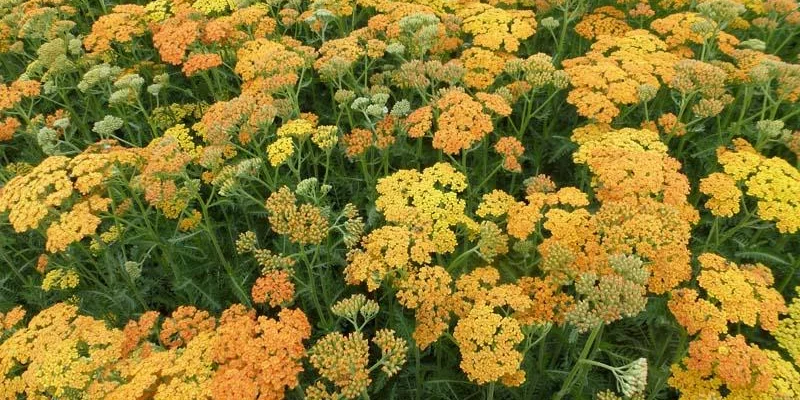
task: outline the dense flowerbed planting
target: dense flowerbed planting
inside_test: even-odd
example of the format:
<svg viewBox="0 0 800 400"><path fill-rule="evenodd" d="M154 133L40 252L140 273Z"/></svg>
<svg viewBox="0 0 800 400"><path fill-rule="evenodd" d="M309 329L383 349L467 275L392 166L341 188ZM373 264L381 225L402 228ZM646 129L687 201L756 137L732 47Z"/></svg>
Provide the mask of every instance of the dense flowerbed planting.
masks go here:
<svg viewBox="0 0 800 400"><path fill-rule="evenodd" d="M800 63L800 12L796 0L405 0L132 0L0 0L0 399L723 399L800 400Z"/></svg>

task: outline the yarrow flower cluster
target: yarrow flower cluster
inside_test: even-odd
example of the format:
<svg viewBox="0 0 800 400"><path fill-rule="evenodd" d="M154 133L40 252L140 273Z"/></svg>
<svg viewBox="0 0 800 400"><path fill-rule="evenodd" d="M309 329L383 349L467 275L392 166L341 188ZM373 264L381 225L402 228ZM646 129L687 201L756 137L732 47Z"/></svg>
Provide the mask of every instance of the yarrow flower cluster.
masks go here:
<svg viewBox="0 0 800 400"><path fill-rule="evenodd" d="M516 348L524 338L518 322L512 318L502 316L493 312L489 306L475 306L465 318L460 319L455 328L453 336L458 344L462 357L460 366L470 379L480 384L499 381L509 386L515 386L524 382L525 372L519 369L522 359L522 355Z"/></svg>
<svg viewBox="0 0 800 400"><path fill-rule="evenodd" d="M779 315L788 311L784 301L779 292L772 288L773 278L771 271L763 265L738 265L715 254L705 253L698 257L702 269L697 279L700 286L706 293L703 297L694 289L676 289L673 293L668 307L679 323L692 335L698 335L689 345L689 353L684 359L672 366L672 375L668 383L687 396L720 396L723 390L737 396L759 396L763 393L774 398L798 394L796 385L789 383L800 374L796 369L776 353L748 343L743 336L729 334L729 323L739 323L774 331L779 340L784 337L780 330L787 324L778 320Z"/></svg>
<svg viewBox="0 0 800 400"><path fill-rule="evenodd" d="M483 106L468 94L462 91L453 89L444 92L436 102L436 108L439 114L436 120L436 128L433 135L433 147L439 149L448 154L454 154L469 149L475 143L480 141L493 130L492 120L483 110Z"/></svg>
<svg viewBox="0 0 800 400"><path fill-rule="evenodd" d="M139 158L135 152L123 148L112 142L101 142L71 159L63 156L51 156L28 173L14 178L7 183L0 195L0 212L8 211L12 227L18 232L24 232L44 225L47 229L47 248L51 253L65 250L68 245L94 233L101 221L98 214L107 210L112 200L100 195L106 181L113 172L113 167L118 164L132 165L138 162Z"/></svg>
<svg viewBox="0 0 800 400"><path fill-rule="evenodd" d="M480 3L471 3L457 11L456 15L463 19L462 30L467 33L473 35L473 43L478 46L484 47L491 50L503 50L512 54L519 50L519 42L526 39L535 33L536 23L534 12L527 10L507 10Z"/></svg>
<svg viewBox="0 0 800 400"><path fill-rule="evenodd" d="M592 46L587 55L563 61L564 69L569 76L572 88L566 100L576 106L580 115L604 123L610 123L618 116L622 105L634 105L640 103L639 87L645 85L657 89L671 80L674 74L673 67L678 60L674 55L666 51L667 47L665 43L646 30L632 30L619 37L609 36L601 36Z"/></svg>
<svg viewBox="0 0 800 400"><path fill-rule="evenodd" d="M356 328L355 332L345 335L338 332L329 333L315 343L309 351L309 361L324 380L319 380L313 385L308 387L305 394L308 399L326 399L335 398L354 399L364 394L372 381L371 372L378 367L388 377L395 375L406 361L407 344L404 339L400 338L391 329L383 329L376 331L371 341L380 349L381 358L370 366L369 342L361 331L362 325L355 323L359 314L366 319L365 323L374 318L378 311L377 303L366 299L361 295L355 295L338 303L331 308L333 312L350 320ZM333 388L332 393L325 381L329 382Z"/></svg>
<svg viewBox="0 0 800 400"><path fill-rule="evenodd" d="M648 291L662 293L689 279L691 274L689 244L692 224L698 220L697 212L688 203L689 184L686 176L679 172L680 163L667 155L666 148L654 131L629 129L611 130L602 126L590 126L574 131L573 138L581 145L573 157L577 163L586 164L594 176L593 183L601 207L590 220L584 213L582 218L590 231L596 230L588 240L595 241L600 239L602 251L607 254L621 253L634 254L651 263ZM573 245L573 253L581 256L576 262L585 263L582 257L596 257L591 250L584 247L583 251ZM559 211L552 211L548 218L558 215ZM571 237L575 233L563 232ZM653 229L656 225L663 228Z"/></svg>
<svg viewBox="0 0 800 400"><path fill-rule="evenodd" d="M725 193L707 193L715 203L725 201L728 210L723 216L735 215L739 209L738 202L734 208L732 202L743 193L757 201L756 214L763 220L774 221L779 232L786 233L794 233L800 229L800 202L795 194L800 188L800 172L784 160L776 157L768 158L760 154L745 139L735 139L733 149L719 148L716 154L724 172L715 173L703 181L726 179L729 183ZM724 190L706 188L710 191ZM738 188L737 184L741 185L744 191Z"/></svg>
<svg viewBox="0 0 800 400"><path fill-rule="evenodd" d="M288 236L291 241L303 245L318 244L328 235L329 222L321 209L314 205L305 203L298 206L296 196L285 186L270 195L266 202L265 207L269 213L269 221L273 231L279 234Z"/></svg>
<svg viewBox="0 0 800 400"><path fill-rule="evenodd" d="M618 0L612 3L577 0L146 0L132 3L55 0L0 0L0 264L0 313L0 399L199 399L534 398L611 400L678 397L690 399L800 399L799 231L800 69L796 55L800 13L799 0Z"/></svg>
<svg viewBox="0 0 800 400"><path fill-rule="evenodd" d="M452 252L457 242L454 229L459 225L475 231L475 222L465 214L466 202L458 197L459 193L466 189L467 184L465 176L446 163L438 163L421 171L409 170L401 170L392 175L381 179L375 187L379 195L375 203L378 211L382 212L388 222L421 232L425 241L429 241L430 250L439 253Z"/></svg>
<svg viewBox="0 0 800 400"><path fill-rule="evenodd" d="M297 375L302 371L303 341L309 337L311 328L304 314L300 310L284 309L275 320L260 316L240 305L230 306L218 319L192 307L180 308L161 324L161 336L170 349L162 351L150 340L160 317L157 312L144 313L137 321L130 321L123 330L109 328L104 322L78 314L76 306L60 302L34 316L27 325L15 330L0 346L0 367L3 373L0 379L5 394L13 396L67 396L71 393L85 393L102 398L121 399L143 396L150 392L157 397L183 396L187 392L206 398L255 398L260 395L270 398L283 398L285 390L297 387ZM0 317L4 324L0 328L8 329L17 324L25 312L16 309Z"/></svg>
<svg viewBox="0 0 800 400"><path fill-rule="evenodd" d="M632 317L637 315L645 308L647 301L646 291L645 287L649 273L643 266L642 261L635 256L611 256L610 263L615 273L600 276L591 272L580 275L575 281L575 288L579 299L568 313L566 321L574 325L584 332L603 324L607 324L624 317Z"/></svg>
<svg viewBox="0 0 800 400"><path fill-rule="evenodd" d="M781 347L787 350L794 360L800 360L800 302L796 298L787 309L788 317L780 321L773 333Z"/></svg>

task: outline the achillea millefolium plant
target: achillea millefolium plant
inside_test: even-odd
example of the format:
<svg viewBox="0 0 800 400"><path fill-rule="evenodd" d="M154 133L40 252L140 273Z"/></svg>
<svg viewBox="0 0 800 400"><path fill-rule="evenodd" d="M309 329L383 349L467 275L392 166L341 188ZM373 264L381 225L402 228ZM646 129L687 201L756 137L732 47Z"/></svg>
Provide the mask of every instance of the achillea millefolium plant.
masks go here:
<svg viewBox="0 0 800 400"><path fill-rule="evenodd" d="M0 399L577 399L800 400L800 9L796 0L381 0L0 0Z"/></svg>

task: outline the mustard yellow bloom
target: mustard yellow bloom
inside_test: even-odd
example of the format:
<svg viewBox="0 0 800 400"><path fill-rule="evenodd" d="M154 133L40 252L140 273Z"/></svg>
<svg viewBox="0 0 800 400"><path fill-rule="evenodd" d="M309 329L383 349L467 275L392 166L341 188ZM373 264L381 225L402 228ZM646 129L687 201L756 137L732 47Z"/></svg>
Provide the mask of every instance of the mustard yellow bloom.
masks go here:
<svg viewBox="0 0 800 400"><path fill-rule="evenodd" d="M294 155L294 143L292 137L281 137L267 147L268 157L270 164L274 167L281 165Z"/></svg>
<svg viewBox="0 0 800 400"><path fill-rule="evenodd" d="M742 182L747 195L757 200L757 215L762 219L768 221L775 221L778 231L782 233L794 233L800 230L800 198L795 194L800 193L800 171L781 158L776 157L768 158L761 155L748 143L742 139L735 139L734 144L734 150L723 148L718 149L718 159L723 168L725 173L738 182Z"/></svg>
<svg viewBox="0 0 800 400"><path fill-rule="evenodd" d="M723 173L713 173L707 177L700 180L699 188L702 193L707 195L710 199L704 205L710 210L713 215L723 217L730 217L739 212L742 194L741 190L737 187L736 182L731 176Z"/></svg>
<svg viewBox="0 0 800 400"><path fill-rule="evenodd" d="M42 283L42 289L46 291L57 290L62 290L74 288L79 284L80 278L76 271L72 269L56 269L48 272L45 277Z"/></svg>
<svg viewBox="0 0 800 400"><path fill-rule="evenodd" d="M462 358L460 365L462 370L466 373L469 379L481 385L493 382L501 382L510 386L517 386L525 380L525 372L520 369L523 356L516 348L522 341L524 337L519 324L515 319L497 314L488 306L475 306L467 316L458 321L453 335L459 347Z"/></svg>

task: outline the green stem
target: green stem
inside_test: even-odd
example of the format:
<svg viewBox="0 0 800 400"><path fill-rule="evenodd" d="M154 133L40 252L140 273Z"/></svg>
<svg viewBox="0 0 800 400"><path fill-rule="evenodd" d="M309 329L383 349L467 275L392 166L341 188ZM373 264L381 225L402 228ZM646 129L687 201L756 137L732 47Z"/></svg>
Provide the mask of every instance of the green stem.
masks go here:
<svg viewBox="0 0 800 400"><path fill-rule="evenodd" d="M253 306L250 299L242 287L235 275L232 267L225 256L210 223L210 217L208 210L207 203L200 199L199 203L202 209L204 230L205 230L210 240L219 260L226 272L233 286L236 295L239 301L249 307Z"/></svg>
<svg viewBox="0 0 800 400"><path fill-rule="evenodd" d="M329 325L325 316L324 310L319 300L316 289L316 282L315 275L313 269L314 265L312 263L309 259L304 248L301 247L300 256L306 266L306 271L308 275L308 286L312 301L317 312L319 318L323 325L327 326Z"/></svg>
<svg viewBox="0 0 800 400"><path fill-rule="evenodd" d="M577 362L573 366L570 372L564 382L560 391L555 394L553 398L555 400L559 400L568 394L573 385L575 380L580 372L584 370L583 364L590 360L587 359L594 345L596 339L602 330L603 325L599 325L593 329L584 345Z"/></svg>

